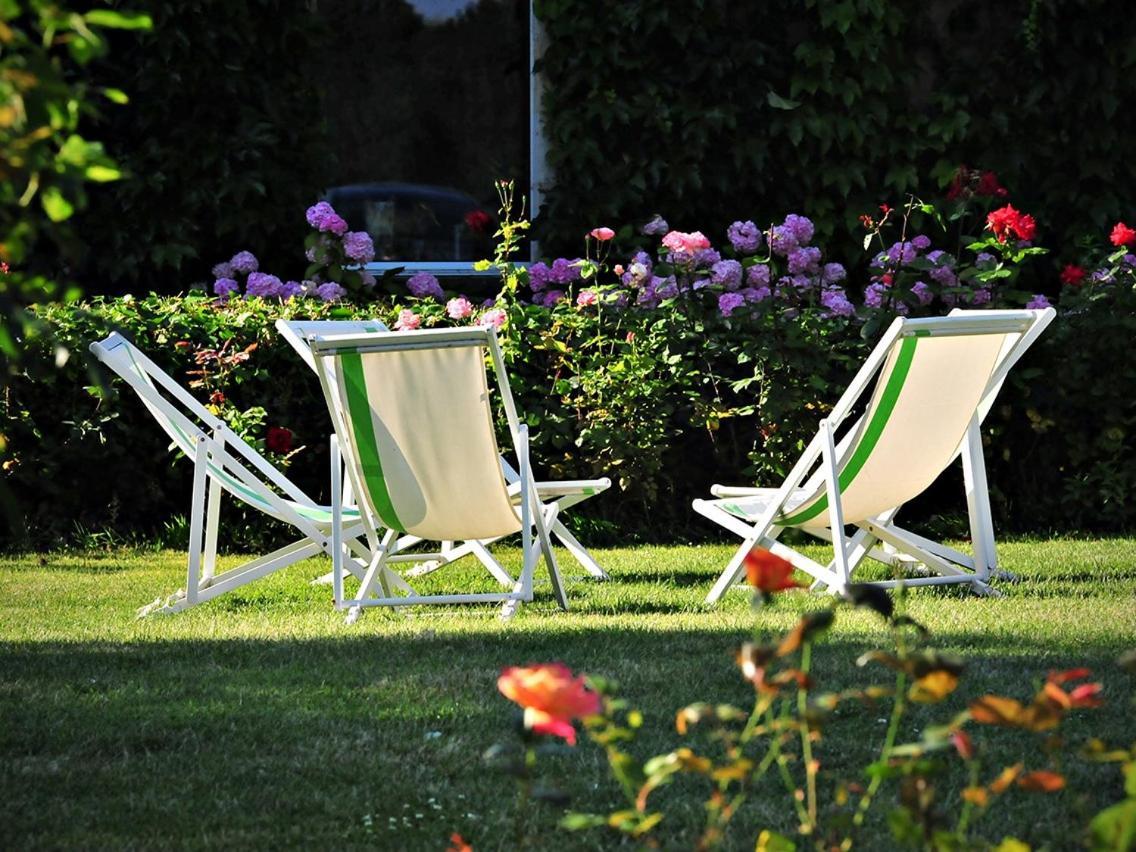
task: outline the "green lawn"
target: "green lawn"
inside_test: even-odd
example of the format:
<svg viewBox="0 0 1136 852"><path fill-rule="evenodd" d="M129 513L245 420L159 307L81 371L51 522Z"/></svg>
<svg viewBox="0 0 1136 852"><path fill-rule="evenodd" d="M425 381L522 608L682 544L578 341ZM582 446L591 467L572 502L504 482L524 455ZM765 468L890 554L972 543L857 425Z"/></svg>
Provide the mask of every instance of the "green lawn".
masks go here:
<svg viewBox="0 0 1136 852"><path fill-rule="evenodd" d="M730 549L708 546L596 551L613 580L593 583L563 554L572 612L555 610L546 584L512 622L502 623L489 607L448 607L406 614L371 610L351 628L329 607L329 589L307 583L327 563L312 561L184 614L135 620L134 608L184 583L184 555L175 553L53 554L0 560L0 848L146 848L159 847L443 849L455 830L480 849L513 849L515 783L482 765L483 750L512 736L512 706L495 692L495 678L504 665L553 660L616 679L646 717L636 752L642 757L675 748L674 710L698 700L751 705L753 691L739 676L731 654L756 621L745 592L733 591L717 609L700 603ZM1074 714L1066 728L1071 741L1094 735L1125 746L1132 740L1133 684L1113 660L1136 641L1136 540L1010 542L999 548L1003 565L1021 577L1001 598L980 598L949 589L926 589L909 595L908 613L931 629L936 647L969 660L959 692L942 705L916 710L904 732L910 740L925 723L946 719L972 698L991 691L1028 699L1048 669L1087 665L1106 683L1107 706ZM1090 814L1123 796L1119 772L1074 758L1065 765L1070 787L1056 795L1009 793L978 825L978 832L997 840L1008 833L1051 848L1076 848ZM887 643L880 621L872 612L843 610L815 656L818 689L889 681L883 670L858 669L853 662L864 650ZM887 707L839 711L818 747L824 771L852 780L880 747ZM581 810L613 811L623 803L599 749L582 737L580 747L549 762ZM737 814L726 848L750 849L763 826L793 834L795 823L780 786L769 784ZM701 800L693 786L679 785L657 795L668 807L664 848L689 848L700 826ZM553 828L563 809L542 803L527 815L532 848L607 848L617 844L613 834L564 834ZM1020 757L1035 769L1045 762L1022 733L974 729L989 758L988 774ZM755 616L764 631L782 631L827 599L798 591ZM880 813L857 848L884 849L891 845ZM458 581L464 570L453 565L433 576L437 583ZM955 771L943 794L948 811L963 777ZM880 811L895 801L895 787L884 787ZM504 549L506 566L516 567L516 550Z"/></svg>

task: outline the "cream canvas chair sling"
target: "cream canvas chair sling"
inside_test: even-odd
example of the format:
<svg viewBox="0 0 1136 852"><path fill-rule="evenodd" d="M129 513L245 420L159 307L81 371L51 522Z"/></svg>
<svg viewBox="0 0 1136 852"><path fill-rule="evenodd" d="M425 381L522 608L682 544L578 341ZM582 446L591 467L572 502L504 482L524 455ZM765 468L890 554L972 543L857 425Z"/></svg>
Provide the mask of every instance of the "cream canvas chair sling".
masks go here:
<svg viewBox="0 0 1136 852"><path fill-rule="evenodd" d="M314 501L148 358L120 333L114 333L90 346L90 351L134 391L171 441L174 448L193 461L194 469L190 516L190 536L186 588L139 610L140 616L155 612L176 612L217 597L292 564L331 549L332 509ZM221 496L226 493L295 528L302 536L292 543L222 573L215 573ZM364 532L356 510L347 510L340 537L365 567L370 553L357 538ZM357 559L349 559L350 569L361 573Z"/></svg>
<svg viewBox="0 0 1136 852"><path fill-rule="evenodd" d="M465 602L502 602L502 616L511 615L520 602L532 600L535 565L543 556L557 603L568 608L549 533L560 506L540 500L529 460L527 428L518 419L493 329L463 328L313 338L311 344L335 429L332 450L333 494L339 496L340 452L372 548L373 558L355 596L345 597L341 547L333 546L333 590L337 607L349 609L348 621L357 619L362 607ZM390 567L399 560L398 537L407 535L419 540L463 542L454 548L476 556L505 590L494 592L422 595ZM490 356L518 461L519 483L511 490L504 477L495 436L486 375L485 354ZM487 550L484 542L521 532L523 561L519 577L512 578ZM333 526L341 507L337 498L333 502Z"/></svg>
<svg viewBox="0 0 1136 852"><path fill-rule="evenodd" d="M835 593L846 593L853 572L867 557L896 567L916 566L928 575L875 583L883 587L968 583L978 593L991 593L988 582L997 572L995 545L979 428L1008 372L1056 315L1049 310L954 311L947 317L923 319L896 318L779 488L712 487L716 500L694 500L694 510L744 539L706 599L715 603L743 574L745 556L755 545L773 551ZM968 555L899 527L894 521L900 507L924 491L955 458L962 458L973 553ZM824 566L776 540L790 526L833 544L833 560ZM872 384L877 379L863 416L837 442L834 434Z"/></svg>
<svg viewBox="0 0 1136 852"><path fill-rule="evenodd" d="M275 325L281 335L314 371L319 372L311 348L311 341L318 336L366 333L389 330L380 320L331 320L299 321L279 319ZM413 550L424 542L419 536L403 535L396 541L388 561L418 563L406 572L406 576L421 576L471 553L473 546L463 546L450 541L441 541L436 551ZM609 478L589 480L536 481L537 495L542 502L554 501L561 512L608 489L611 483ZM558 514L550 529L550 534L570 553L589 575L599 580L608 580L608 575L588 551L563 523ZM520 486L519 473L502 454L500 463L511 494L518 494ZM345 486L350 494L350 482Z"/></svg>

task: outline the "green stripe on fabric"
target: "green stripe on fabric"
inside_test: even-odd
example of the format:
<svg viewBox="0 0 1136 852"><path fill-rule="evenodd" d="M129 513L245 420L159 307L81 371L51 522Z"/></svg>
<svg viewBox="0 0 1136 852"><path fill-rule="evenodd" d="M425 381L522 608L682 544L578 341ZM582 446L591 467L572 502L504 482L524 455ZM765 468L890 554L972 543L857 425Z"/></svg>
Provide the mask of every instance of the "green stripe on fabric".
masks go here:
<svg viewBox="0 0 1136 852"><path fill-rule="evenodd" d="M879 404L854 451L838 477L840 491L846 490L863 467L880 438L897 403L899 396L911 367L918 338L909 337L902 340L895 364L881 395ZM809 521L828 509L828 499L826 494L809 508L778 521L778 525L789 526L800 525Z"/></svg>
<svg viewBox="0 0 1136 852"><path fill-rule="evenodd" d="M401 532L406 531L395 511L384 476L368 396L361 355L355 351L341 354L342 377L346 395L349 422L362 474L377 515L384 525Z"/></svg>

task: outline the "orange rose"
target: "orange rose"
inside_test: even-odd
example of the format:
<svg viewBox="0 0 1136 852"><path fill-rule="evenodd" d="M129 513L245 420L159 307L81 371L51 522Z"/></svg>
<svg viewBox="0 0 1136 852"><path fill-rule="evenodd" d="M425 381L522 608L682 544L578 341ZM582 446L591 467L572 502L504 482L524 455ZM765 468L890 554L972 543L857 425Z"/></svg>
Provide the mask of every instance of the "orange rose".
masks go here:
<svg viewBox="0 0 1136 852"><path fill-rule="evenodd" d="M765 549L755 548L744 558L748 583L763 594L767 594L792 588L805 586L792 580L791 576L794 569L791 563Z"/></svg>
<svg viewBox="0 0 1136 852"><path fill-rule="evenodd" d="M549 663L526 667L509 667L502 671L497 683L500 693L524 708L524 727L537 733L559 736L573 746L576 742L576 733L571 720L598 713L601 707L600 696L587 689L582 677L575 677L567 666L560 663Z"/></svg>

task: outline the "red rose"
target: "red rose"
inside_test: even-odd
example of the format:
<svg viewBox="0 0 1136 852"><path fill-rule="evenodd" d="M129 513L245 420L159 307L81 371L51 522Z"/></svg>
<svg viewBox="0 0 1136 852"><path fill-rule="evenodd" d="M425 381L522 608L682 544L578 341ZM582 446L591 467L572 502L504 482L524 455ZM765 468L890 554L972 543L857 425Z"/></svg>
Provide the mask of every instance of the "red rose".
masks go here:
<svg viewBox="0 0 1136 852"><path fill-rule="evenodd" d="M280 453L286 453L290 452L293 446L293 434L289 429L282 427L269 427L266 437L266 445L269 451Z"/></svg>
<svg viewBox="0 0 1136 852"><path fill-rule="evenodd" d="M1086 274L1086 270L1079 266L1071 264L1067 264L1063 270L1060 277L1062 283L1069 286L1076 287L1081 284Z"/></svg>
<svg viewBox="0 0 1136 852"><path fill-rule="evenodd" d="M987 171L982 173L975 190L975 194L980 196L999 197L1006 197L1008 194L1007 190L1001 186L995 173L991 171Z"/></svg>
<svg viewBox="0 0 1136 852"><path fill-rule="evenodd" d="M223 392L218 390L211 393L209 400L211 404L219 406L225 403L226 398Z"/></svg>
<svg viewBox="0 0 1136 852"><path fill-rule="evenodd" d="M1021 213L1010 205L988 213L987 228L992 231L999 242L1006 242L1007 237L1012 235L1022 240L1032 240L1036 230L1036 224L1034 218L1030 215Z"/></svg>
<svg viewBox="0 0 1136 852"><path fill-rule="evenodd" d="M788 561L762 548L755 548L746 555L744 562L749 584L761 593L766 594L804 586L790 578L794 569Z"/></svg>
<svg viewBox="0 0 1136 852"><path fill-rule="evenodd" d="M464 221L469 230L475 233L481 233L485 232L492 222L491 216L487 212L478 209L467 212L464 217Z"/></svg>
<svg viewBox="0 0 1136 852"><path fill-rule="evenodd" d="M1012 226L1019 239L1026 241L1032 240L1035 234L1036 228L1036 224L1032 215L1026 214L1021 214Z"/></svg>
<svg viewBox="0 0 1136 852"><path fill-rule="evenodd" d="M1115 246L1129 245L1136 241L1136 230L1132 229L1122 222L1118 222L1111 231L1110 238L1111 242Z"/></svg>

